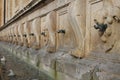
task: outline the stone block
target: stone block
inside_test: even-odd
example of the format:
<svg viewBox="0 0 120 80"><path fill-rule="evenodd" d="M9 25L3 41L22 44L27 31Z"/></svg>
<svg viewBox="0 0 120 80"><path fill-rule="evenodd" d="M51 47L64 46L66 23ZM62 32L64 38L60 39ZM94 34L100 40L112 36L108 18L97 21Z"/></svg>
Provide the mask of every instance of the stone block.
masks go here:
<svg viewBox="0 0 120 80"><path fill-rule="evenodd" d="M120 79L119 75L116 75L104 72L98 72L97 71L96 76L93 77L93 80L120 80Z"/></svg>
<svg viewBox="0 0 120 80"><path fill-rule="evenodd" d="M118 63L106 62L104 65L104 63L99 66L100 71L105 71L103 72L112 73L113 74L120 75L120 64Z"/></svg>

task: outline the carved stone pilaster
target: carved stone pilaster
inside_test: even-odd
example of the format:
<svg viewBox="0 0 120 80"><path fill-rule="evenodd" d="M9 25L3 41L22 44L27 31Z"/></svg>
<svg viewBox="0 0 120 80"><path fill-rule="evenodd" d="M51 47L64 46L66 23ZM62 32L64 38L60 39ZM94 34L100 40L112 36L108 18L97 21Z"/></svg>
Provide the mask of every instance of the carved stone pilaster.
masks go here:
<svg viewBox="0 0 120 80"><path fill-rule="evenodd" d="M68 15L70 23L75 34L76 41L78 45L77 46L71 53L72 55L76 57L83 58L85 56L84 49L85 43L84 45L85 41L85 28L86 24L85 26L86 22L86 18L85 20L86 16L85 18L86 15L85 14L86 10L85 12L86 8L85 10L85 4L86 4L85 0L76 0L72 2L69 6L69 17Z"/></svg>
<svg viewBox="0 0 120 80"><path fill-rule="evenodd" d="M32 24L31 29L33 33L34 34L30 36L33 37L35 41L33 42L32 47L35 49L40 49L40 34L41 36L40 32L41 34L40 28L41 30L40 26L41 28L40 23L40 18L37 18L33 20Z"/></svg>
<svg viewBox="0 0 120 80"><path fill-rule="evenodd" d="M48 52L52 53L56 51L56 38L55 40L56 36L55 34L56 32L56 12L54 11L50 12L46 17L46 25L48 29L49 34L49 38L47 50Z"/></svg>

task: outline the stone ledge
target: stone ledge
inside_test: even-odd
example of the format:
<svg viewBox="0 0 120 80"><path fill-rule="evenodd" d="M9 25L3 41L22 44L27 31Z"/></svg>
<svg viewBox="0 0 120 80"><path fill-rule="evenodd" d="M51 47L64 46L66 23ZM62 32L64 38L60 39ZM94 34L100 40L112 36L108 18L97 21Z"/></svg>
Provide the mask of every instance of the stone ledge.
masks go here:
<svg viewBox="0 0 120 80"><path fill-rule="evenodd" d="M108 55L101 53L103 54L99 54L95 53L96 57L91 55L83 59L73 58L75 57L70 56L70 55L63 52L59 52L52 54L47 53L44 49L42 51L42 49L37 51L33 49L30 48L30 49L23 47L18 46L10 44L11 45L7 45L7 43L1 43L0 41L1 46L5 49L9 51L11 52L9 53L14 53L14 55L20 58L25 61L25 62L31 64L29 65L33 66L39 70L42 70L52 77L56 80L89 80L108 80L113 79L119 80L120 78L120 68L119 59L114 63L115 62L109 59L111 59L116 56L107 57ZM115 54L111 54L108 56L113 55ZM28 52L29 54L27 54ZM29 55L29 57L27 56ZM97 56L98 54L98 58ZM102 60L101 58L102 56ZM115 58L114 60L116 60ZM117 57L117 54L116 55Z"/></svg>

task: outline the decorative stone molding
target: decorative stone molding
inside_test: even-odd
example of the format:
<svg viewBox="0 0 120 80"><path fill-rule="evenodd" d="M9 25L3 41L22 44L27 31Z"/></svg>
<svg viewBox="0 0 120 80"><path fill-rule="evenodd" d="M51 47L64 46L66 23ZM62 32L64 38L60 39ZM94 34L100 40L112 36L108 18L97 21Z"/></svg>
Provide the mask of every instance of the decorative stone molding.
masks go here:
<svg viewBox="0 0 120 80"><path fill-rule="evenodd" d="M20 36L20 38L19 45L23 46L23 31L21 26L23 25L19 24L18 29L18 33Z"/></svg>
<svg viewBox="0 0 120 80"><path fill-rule="evenodd" d="M69 16L68 17L73 30L74 31L77 44L77 46L75 50L73 50L71 54L76 57L83 58L85 55L84 50L85 46L84 48L85 44L84 45L85 41L85 25L86 27L85 23L86 25L85 20L85 0L76 0L70 4L69 7Z"/></svg>
<svg viewBox="0 0 120 80"><path fill-rule="evenodd" d="M49 34L49 38L47 50L48 52L52 53L56 51L56 12L54 11L50 12L46 17L46 25L48 29Z"/></svg>
<svg viewBox="0 0 120 80"><path fill-rule="evenodd" d="M33 43L33 48L38 49L40 49L40 37L41 29L40 22L40 18L39 17L35 19L34 19L32 23L31 30L32 30L34 35L32 36L35 36L35 43Z"/></svg>

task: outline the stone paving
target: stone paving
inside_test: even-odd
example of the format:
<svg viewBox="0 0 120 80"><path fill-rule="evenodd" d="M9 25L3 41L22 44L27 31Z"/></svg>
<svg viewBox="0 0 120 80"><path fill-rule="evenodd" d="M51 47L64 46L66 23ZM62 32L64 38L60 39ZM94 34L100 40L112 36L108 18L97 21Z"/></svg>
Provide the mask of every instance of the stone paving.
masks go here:
<svg viewBox="0 0 120 80"><path fill-rule="evenodd" d="M22 61L11 54L9 54L9 52L0 47L0 58L3 56L5 56L6 60L6 64L3 68L1 64L0 68L1 67L0 71L1 69L0 76L1 74L1 79L0 80L52 80L52 79L42 72L40 72L34 68L33 68ZM15 74L15 76L8 77L9 71L11 68ZM4 72L2 72L3 70L4 68Z"/></svg>

